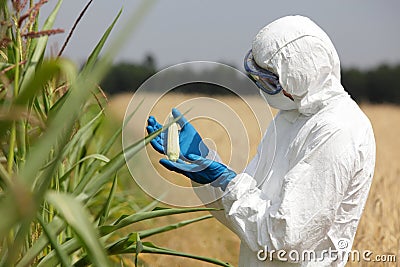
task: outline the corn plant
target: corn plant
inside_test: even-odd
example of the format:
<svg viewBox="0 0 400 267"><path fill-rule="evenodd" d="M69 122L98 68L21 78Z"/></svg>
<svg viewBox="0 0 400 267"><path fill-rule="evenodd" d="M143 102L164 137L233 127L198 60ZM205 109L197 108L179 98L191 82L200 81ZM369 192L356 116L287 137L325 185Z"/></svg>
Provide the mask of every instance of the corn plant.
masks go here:
<svg viewBox="0 0 400 267"><path fill-rule="evenodd" d="M53 27L54 21L60 9L62 1L58 2L41 29L37 28L40 8L48 1L0 1L1 19L0 42L0 231L0 266L72 266L108 266L117 265L115 255L132 254L137 265L139 253L151 253L187 257L225 266L231 266L219 260L183 253L158 246L146 240L153 235L194 223L212 217L208 215L165 226L125 234L120 230L146 220L164 216L210 210L206 208L155 208L158 202L152 202L142 209L137 211L120 207L116 191L120 171L125 165L124 152L113 150L120 139L121 127L105 139L104 124L108 116L104 110L106 99L97 85L106 72L118 45L112 45L100 59L99 55L121 13L119 13L99 41L80 71L70 60L60 57L44 57L49 36L64 31ZM125 148L125 158L130 159L155 136L158 132ZM136 25L149 6L150 1L144 1L130 22ZM120 38L113 44L122 44L125 38Z"/></svg>

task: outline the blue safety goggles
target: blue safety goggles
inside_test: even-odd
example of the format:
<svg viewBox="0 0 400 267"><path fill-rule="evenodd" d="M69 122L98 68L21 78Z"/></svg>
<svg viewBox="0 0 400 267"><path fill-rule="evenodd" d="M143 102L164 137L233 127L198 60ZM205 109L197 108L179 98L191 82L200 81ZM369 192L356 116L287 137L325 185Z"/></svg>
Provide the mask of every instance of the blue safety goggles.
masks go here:
<svg viewBox="0 0 400 267"><path fill-rule="evenodd" d="M247 54L244 60L244 67L246 71L254 81L259 88L267 94L274 95L278 93L283 89L279 82L279 76L270 71L269 71L258 66L254 60L251 49Z"/></svg>

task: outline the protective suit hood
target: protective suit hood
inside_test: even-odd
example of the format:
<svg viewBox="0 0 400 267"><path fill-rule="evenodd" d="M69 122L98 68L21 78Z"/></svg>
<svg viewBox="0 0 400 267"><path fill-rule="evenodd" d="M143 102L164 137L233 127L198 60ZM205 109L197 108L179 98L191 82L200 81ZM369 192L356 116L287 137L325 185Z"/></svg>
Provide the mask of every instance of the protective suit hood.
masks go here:
<svg viewBox="0 0 400 267"><path fill-rule="evenodd" d="M329 103L333 99L347 94L344 90L340 82L340 63L338 55L330 39L324 31L312 21L308 18L301 16L286 16L271 23L260 30L253 41L252 48L254 59L259 66L275 73L279 76L280 83L285 90L294 96L298 111L305 115L310 115L314 114Z"/></svg>

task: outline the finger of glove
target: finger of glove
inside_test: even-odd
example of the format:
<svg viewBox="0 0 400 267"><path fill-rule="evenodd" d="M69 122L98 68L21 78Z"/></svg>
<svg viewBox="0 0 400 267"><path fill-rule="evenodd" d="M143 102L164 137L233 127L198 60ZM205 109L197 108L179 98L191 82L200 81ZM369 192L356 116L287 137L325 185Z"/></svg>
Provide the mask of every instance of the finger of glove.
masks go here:
<svg viewBox="0 0 400 267"><path fill-rule="evenodd" d="M161 133L160 134L153 138L150 142L151 144L152 142L153 148L155 144L156 146L156 143L160 143L158 144L163 145L161 144L162 142L162 138L160 137ZM147 133L150 135L157 131L151 126L148 126L146 127Z"/></svg>
<svg viewBox="0 0 400 267"><path fill-rule="evenodd" d="M185 161L180 158L179 159L178 158L176 162L182 164L186 164ZM184 156L183 159L185 159Z"/></svg>
<svg viewBox="0 0 400 267"><path fill-rule="evenodd" d="M162 126L160 123L158 123L154 116L150 116L148 119L148 121L147 121L149 126L152 126L154 130L157 130L163 127Z"/></svg>
<svg viewBox="0 0 400 267"><path fill-rule="evenodd" d="M152 126L148 125L147 127L146 125L146 129L149 135L150 134L151 134L159 130L158 128L157 130L157 126ZM165 139L165 133L166 135L165 131L161 132L154 138L157 138L157 141L161 143L161 141Z"/></svg>
<svg viewBox="0 0 400 267"><path fill-rule="evenodd" d="M183 163L183 164L171 162L171 161L165 159L161 159L160 162L161 164L169 170L172 171L182 174L194 181L201 184L205 184L211 182L208 180L201 177L203 176L196 174L198 173L194 173L191 171L182 170L181 168L185 168L185 167L181 165L190 165Z"/></svg>
<svg viewBox="0 0 400 267"><path fill-rule="evenodd" d="M162 159L159 161L161 165L162 165L169 170L172 171L186 175L187 171L184 165L188 165L187 164L181 163L176 163L166 159Z"/></svg>
<svg viewBox="0 0 400 267"><path fill-rule="evenodd" d="M154 127L150 125L149 124L146 128L148 134L151 134L155 132L156 131L158 130L154 129Z"/></svg>
<svg viewBox="0 0 400 267"><path fill-rule="evenodd" d="M172 110L172 114L174 118L178 118L180 116L182 116L181 117L177 122L180 126L181 128L186 124L188 123L187 119L183 116L180 115L183 115L181 113L178 109L174 108Z"/></svg>
<svg viewBox="0 0 400 267"><path fill-rule="evenodd" d="M153 139L150 142L150 143L154 149L158 152L162 154L165 154L164 150L164 146L157 140L155 139L157 139L161 140L162 139L158 137Z"/></svg>
<svg viewBox="0 0 400 267"><path fill-rule="evenodd" d="M202 168L198 165L194 163L192 163L188 164L181 160L179 160L176 162L169 161L169 165L182 171L182 172L189 173L198 172L203 170L205 168ZM166 159L161 159L161 161L165 162Z"/></svg>
<svg viewBox="0 0 400 267"><path fill-rule="evenodd" d="M162 141L164 138L165 133L162 132L158 134L153 140L156 140L158 143L162 144ZM153 129L155 128L151 126L147 126L146 129L149 135L150 135L157 131L158 130Z"/></svg>
<svg viewBox="0 0 400 267"><path fill-rule="evenodd" d="M153 126L155 125L157 121L156 120L154 116L149 116L147 121L148 125Z"/></svg>
<svg viewBox="0 0 400 267"><path fill-rule="evenodd" d="M194 154L189 154L188 156L187 154L187 159L191 161L193 163L200 166L205 167L209 166L209 165L214 162L210 160L202 157L198 155Z"/></svg>
<svg viewBox="0 0 400 267"><path fill-rule="evenodd" d="M196 171L202 170L206 170L209 173L213 173L218 176L217 177L228 169L225 165L215 161L208 159L202 157L194 154L190 154L187 159L194 160L191 162L197 166Z"/></svg>

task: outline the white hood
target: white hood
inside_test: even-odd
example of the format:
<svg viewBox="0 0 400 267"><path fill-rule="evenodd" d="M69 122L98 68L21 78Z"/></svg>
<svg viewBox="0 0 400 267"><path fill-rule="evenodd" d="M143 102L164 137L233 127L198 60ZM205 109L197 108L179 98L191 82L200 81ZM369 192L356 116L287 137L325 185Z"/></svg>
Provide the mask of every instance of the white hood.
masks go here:
<svg viewBox="0 0 400 267"><path fill-rule="evenodd" d="M253 56L257 64L261 67L270 70L279 76L280 83L285 90L294 96L299 112L305 115L310 115L314 114L323 107L327 105L334 97L347 94L340 83L340 62L336 51L330 39L324 31L311 20L302 16L289 16L278 19L265 27L256 35L252 47Z"/></svg>

